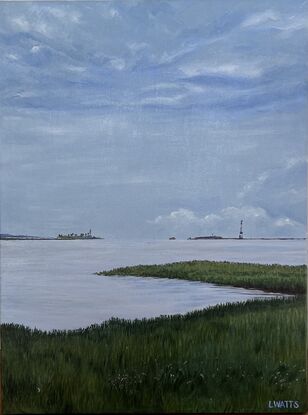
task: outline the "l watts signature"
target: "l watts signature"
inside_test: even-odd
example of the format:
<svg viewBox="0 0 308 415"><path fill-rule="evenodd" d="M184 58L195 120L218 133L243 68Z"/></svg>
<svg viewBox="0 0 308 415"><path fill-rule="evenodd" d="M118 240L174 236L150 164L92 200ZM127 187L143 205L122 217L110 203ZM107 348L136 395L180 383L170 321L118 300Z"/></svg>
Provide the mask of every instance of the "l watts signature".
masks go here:
<svg viewBox="0 0 308 415"><path fill-rule="evenodd" d="M296 401L290 400L274 400L268 402L268 408L271 409L298 409L300 406L300 402L295 400Z"/></svg>

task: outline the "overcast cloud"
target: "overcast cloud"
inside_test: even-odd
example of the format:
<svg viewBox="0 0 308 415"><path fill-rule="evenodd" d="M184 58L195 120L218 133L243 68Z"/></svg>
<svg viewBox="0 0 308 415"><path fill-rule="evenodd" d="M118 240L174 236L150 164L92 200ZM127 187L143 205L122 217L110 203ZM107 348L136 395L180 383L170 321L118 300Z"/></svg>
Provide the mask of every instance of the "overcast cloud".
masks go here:
<svg viewBox="0 0 308 415"><path fill-rule="evenodd" d="M180 237L214 233L226 236L238 235L240 219L244 219L246 236L304 236L306 231L306 183L308 2L300 0L169 0L116 0L100 2L0 2L1 174L2 197L1 232L47 235L68 232L85 232L91 227L96 234L110 238L165 238L172 235Z"/></svg>

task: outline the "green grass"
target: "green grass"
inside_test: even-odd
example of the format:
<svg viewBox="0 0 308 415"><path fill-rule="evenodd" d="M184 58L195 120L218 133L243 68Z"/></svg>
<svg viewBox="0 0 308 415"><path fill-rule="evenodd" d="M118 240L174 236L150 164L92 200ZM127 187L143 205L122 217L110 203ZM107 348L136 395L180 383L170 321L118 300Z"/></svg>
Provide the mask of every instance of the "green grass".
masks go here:
<svg viewBox="0 0 308 415"><path fill-rule="evenodd" d="M306 410L305 363L306 309L305 296L281 300L260 300L216 307L179 316L172 316L146 320L128 321L113 319L99 326L92 326L87 329L67 332L63 331L48 333L13 325L2 325L4 409L5 413L122 412L262 412L268 412L268 400L300 400L299 412Z"/></svg>
<svg viewBox="0 0 308 415"><path fill-rule="evenodd" d="M306 294L306 266L267 265L208 261L191 261L189 262L181 262L159 265L140 265L115 269L108 271L99 272L96 274L109 276L116 275L126 275L149 277L172 278L199 281L240 287L260 289L266 291L287 293L294 294Z"/></svg>
<svg viewBox="0 0 308 415"><path fill-rule="evenodd" d="M155 412L279 412L268 408L268 401L291 400L300 402L300 407L292 412L302 412L307 409L305 367L306 317L306 296L299 295L293 298L251 301L244 303L222 305L180 316L167 316L154 319L129 321L113 319L101 325L73 331L57 331L48 333L19 326L6 324L2 326L4 411L10 413ZM120 268L97 274L112 275L128 275L183 279L254 288L283 293L302 294L306 292L306 266L239 264L224 262L193 261L180 263Z"/></svg>

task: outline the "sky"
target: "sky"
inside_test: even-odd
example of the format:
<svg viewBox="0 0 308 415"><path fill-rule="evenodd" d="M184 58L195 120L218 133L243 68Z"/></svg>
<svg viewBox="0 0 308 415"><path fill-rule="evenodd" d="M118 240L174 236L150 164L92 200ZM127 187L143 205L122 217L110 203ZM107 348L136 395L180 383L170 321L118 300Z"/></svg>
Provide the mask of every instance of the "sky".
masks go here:
<svg viewBox="0 0 308 415"><path fill-rule="evenodd" d="M180 238L202 235L238 236L240 220L244 220L244 236L306 236L307 124L308 0L113 0L96 2L0 2L1 210L1 233L51 236L68 232L84 232L91 228L94 234L110 239L163 239L173 236Z"/></svg>

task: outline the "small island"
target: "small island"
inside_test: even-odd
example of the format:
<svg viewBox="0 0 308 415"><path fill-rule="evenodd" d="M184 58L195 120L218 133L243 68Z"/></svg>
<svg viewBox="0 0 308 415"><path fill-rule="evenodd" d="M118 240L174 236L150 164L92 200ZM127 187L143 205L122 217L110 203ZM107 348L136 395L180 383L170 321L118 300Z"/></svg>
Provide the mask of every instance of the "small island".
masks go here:
<svg viewBox="0 0 308 415"><path fill-rule="evenodd" d="M189 237L188 240L197 240L218 239L226 239L221 236L213 235L213 234L209 236L203 236Z"/></svg>
<svg viewBox="0 0 308 415"><path fill-rule="evenodd" d="M85 240L94 239L103 239L103 238L92 235L92 232L90 228L89 232L85 233L75 234L77 233L65 234L59 234L56 239L59 240L64 240L87 239Z"/></svg>

